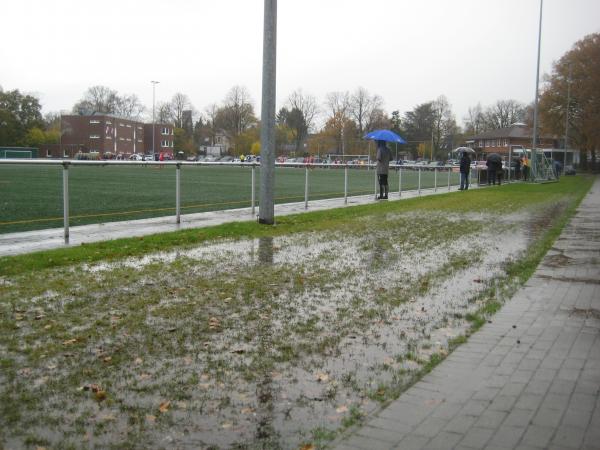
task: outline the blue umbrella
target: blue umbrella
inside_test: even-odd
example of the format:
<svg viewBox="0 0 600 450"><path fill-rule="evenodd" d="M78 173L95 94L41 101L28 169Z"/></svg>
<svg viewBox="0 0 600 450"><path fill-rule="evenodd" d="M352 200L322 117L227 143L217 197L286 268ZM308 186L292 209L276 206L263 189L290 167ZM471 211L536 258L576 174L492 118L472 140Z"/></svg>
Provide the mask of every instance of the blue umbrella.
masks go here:
<svg viewBox="0 0 600 450"><path fill-rule="evenodd" d="M392 131L388 130L376 130L371 132L364 136L364 139L373 140L380 140L388 142L393 142L403 144L407 143L404 139Z"/></svg>

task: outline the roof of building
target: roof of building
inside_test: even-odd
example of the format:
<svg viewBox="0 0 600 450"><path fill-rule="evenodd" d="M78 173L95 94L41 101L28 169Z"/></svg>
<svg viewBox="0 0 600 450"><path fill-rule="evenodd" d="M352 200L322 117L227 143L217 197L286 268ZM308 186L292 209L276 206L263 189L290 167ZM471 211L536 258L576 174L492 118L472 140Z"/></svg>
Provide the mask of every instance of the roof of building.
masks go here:
<svg viewBox="0 0 600 450"><path fill-rule="evenodd" d="M509 127L491 130L479 134L471 137L471 140L493 139L506 138L511 138L532 139L532 129L524 123L515 123ZM548 135L540 135L539 138L550 139L554 139L554 136Z"/></svg>

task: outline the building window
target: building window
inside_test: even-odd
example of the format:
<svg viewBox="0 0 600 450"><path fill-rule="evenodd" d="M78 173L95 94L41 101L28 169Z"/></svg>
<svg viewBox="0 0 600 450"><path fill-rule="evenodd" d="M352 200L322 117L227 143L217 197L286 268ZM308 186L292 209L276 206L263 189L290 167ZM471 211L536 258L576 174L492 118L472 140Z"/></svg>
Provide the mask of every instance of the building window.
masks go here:
<svg viewBox="0 0 600 450"><path fill-rule="evenodd" d="M100 136L96 134L92 134L91 136L90 134L90 139L99 139L100 137Z"/></svg>
<svg viewBox="0 0 600 450"><path fill-rule="evenodd" d="M120 141L124 141L125 139L121 137L119 139Z"/></svg>
<svg viewBox="0 0 600 450"><path fill-rule="evenodd" d="M99 124L100 122L100 120L92 119L94 120L90 120L89 123L92 124Z"/></svg>
<svg viewBox="0 0 600 450"><path fill-rule="evenodd" d="M169 131L167 127L163 127L162 130L161 134L164 135L169 135Z"/></svg>
<svg viewBox="0 0 600 450"><path fill-rule="evenodd" d="M140 126L137 127L138 130L142 130L143 128Z"/></svg>
<svg viewBox="0 0 600 450"><path fill-rule="evenodd" d="M106 136L105 140L106 139L112 139L112 136Z"/></svg>
<svg viewBox="0 0 600 450"><path fill-rule="evenodd" d="M131 128L131 125L129 124L125 125L129 128Z"/></svg>
<svg viewBox="0 0 600 450"><path fill-rule="evenodd" d="M132 139L130 138L125 139L130 142L131 142Z"/></svg>
<svg viewBox="0 0 600 450"><path fill-rule="evenodd" d="M107 120L106 123L108 125L112 125L112 122Z"/></svg>
<svg viewBox="0 0 600 450"><path fill-rule="evenodd" d="M121 127L124 127L125 125L123 123L119 123L120 128Z"/></svg>

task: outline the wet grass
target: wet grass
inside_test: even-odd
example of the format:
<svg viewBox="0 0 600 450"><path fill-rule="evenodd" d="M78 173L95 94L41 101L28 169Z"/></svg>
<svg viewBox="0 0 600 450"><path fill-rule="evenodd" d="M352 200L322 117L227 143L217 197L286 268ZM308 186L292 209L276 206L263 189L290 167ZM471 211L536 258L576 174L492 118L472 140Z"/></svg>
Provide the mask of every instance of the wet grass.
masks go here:
<svg viewBox="0 0 600 450"><path fill-rule="evenodd" d="M181 446L224 448L296 448L302 443L323 446L343 429L357 425L367 413L392 399L430 370L498 310L545 253L591 183L587 178L566 179L557 185L513 186L281 218L275 227L262 227L253 223L228 225L1 259L0 272L0 444L7 447L40 446L56 448L104 447L155 448ZM496 233L506 244L524 232L528 237L523 247L491 260L485 240ZM502 223L502 218L512 214L519 218ZM490 267L478 275L472 275L483 266ZM461 290L454 298L449 289Z"/></svg>

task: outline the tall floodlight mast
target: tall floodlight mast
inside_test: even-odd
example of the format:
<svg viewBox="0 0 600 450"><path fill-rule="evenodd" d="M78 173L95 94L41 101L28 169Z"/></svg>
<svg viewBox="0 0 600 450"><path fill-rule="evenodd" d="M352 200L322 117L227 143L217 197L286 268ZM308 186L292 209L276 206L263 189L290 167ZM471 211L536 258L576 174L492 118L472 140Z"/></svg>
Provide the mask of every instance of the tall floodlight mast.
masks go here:
<svg viewBox="0 0 600 450"><path fill-rule="evenodd" d="M262 86L261 131L261 154L260 169L261 177L259 202L259 223L274 225L274 199L275 139L276 83L276 46L277 24L277 0L265 0L264 5L263 65Z"/></svg>

